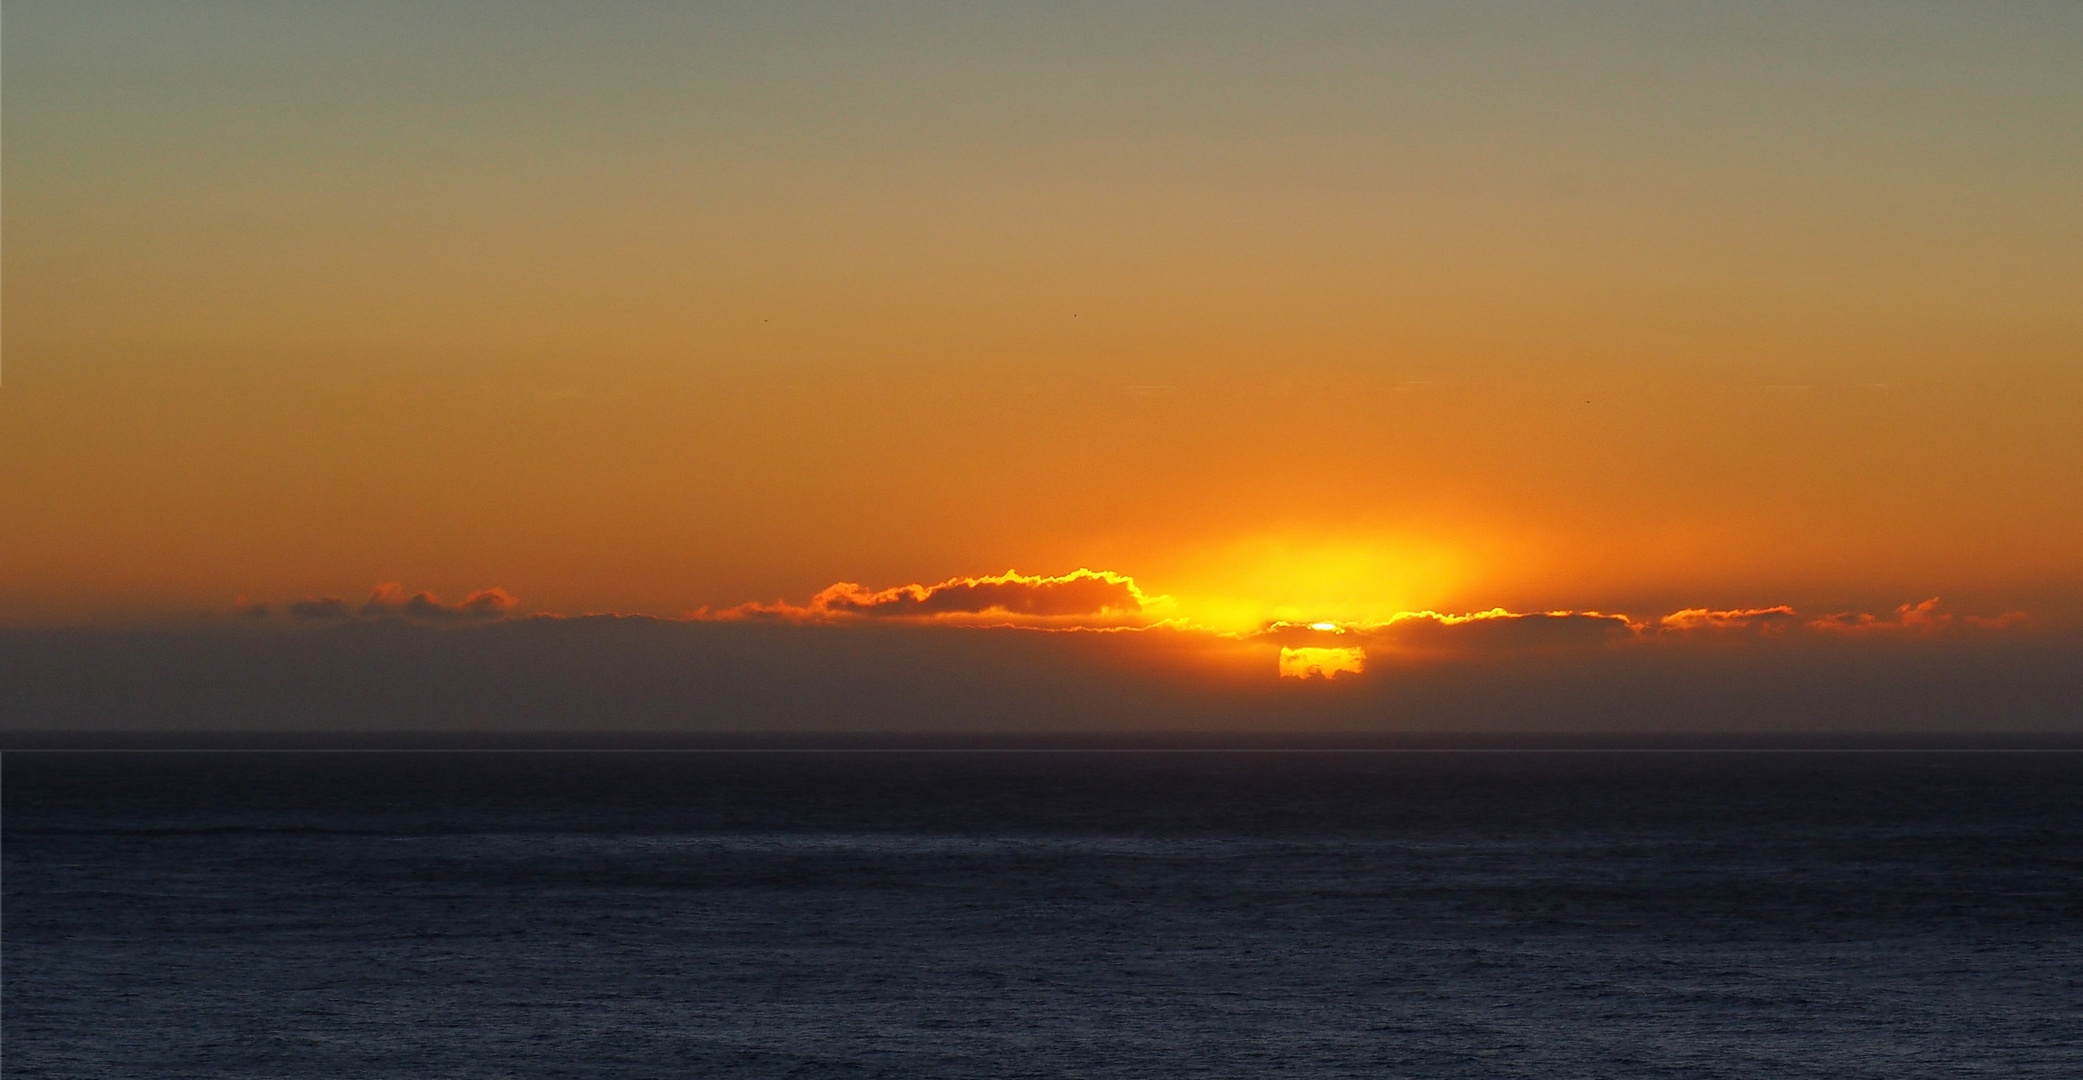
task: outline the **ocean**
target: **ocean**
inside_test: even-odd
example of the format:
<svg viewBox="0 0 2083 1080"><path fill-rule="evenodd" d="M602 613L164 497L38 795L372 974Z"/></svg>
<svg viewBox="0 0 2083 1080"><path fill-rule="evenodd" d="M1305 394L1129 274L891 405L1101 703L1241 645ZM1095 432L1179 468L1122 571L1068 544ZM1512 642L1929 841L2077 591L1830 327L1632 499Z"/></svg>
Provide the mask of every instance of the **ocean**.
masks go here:
<svg viewBox="0 0 2083 1080"><path fill-rule="evenodd" d="M2083 753L1275 750L667 750L622 752L463 750L432 752L10 752L5 755L0 1068L7 1077L793 1077L2083 1077Z"/></svg>

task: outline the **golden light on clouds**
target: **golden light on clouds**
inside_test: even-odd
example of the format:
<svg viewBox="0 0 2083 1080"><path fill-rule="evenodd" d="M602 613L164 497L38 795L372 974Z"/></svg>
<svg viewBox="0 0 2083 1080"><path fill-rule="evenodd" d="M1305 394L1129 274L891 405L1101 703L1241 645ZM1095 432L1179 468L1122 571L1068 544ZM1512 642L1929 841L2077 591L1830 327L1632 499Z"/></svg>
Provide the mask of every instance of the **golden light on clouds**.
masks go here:
<svg viewBox="0 0 2083 1080"><path fill-rule="evenodd" d="M1513 611L1500 606L1456 615L1432 610L1401 611L1381 620L1262 620L1243 630L1193 622L1174 613L1197 602L1150 591L1127 573L1081 568L1056 575L1008 572L878 588L837 582L799 603L782 600L691 612L677 620L638 620L712 626L763 624L850 636L874 623L894 632L968 637L991 651L1008 647L1006 634L1119 661L1124 669L1195 671L1218 682L1242 678L1232 685L1348 678L1371 683L1369 662L1409 671L1528 656L1585 658L1614 650L1643 650L1656 655L1765 643L1817 646L1832 639L1989 641L2031 634L2038 622L2022 610L1983 615L1949 611L1938 597L1899 605L1888 615L1854 611L1809 616L1788 605L1722 609L1686 607L1657 618L1587 610ZM359 606L337 596L308 597L280 605L241 599L235 613L249 627L281 614L285 626L380 621L458 626L519 620L561 623L572 617L538 610L524 616L515 598L501 587L479 589L453 603L384 583ZM1260 613L1288 606L1271 599L1260 602Z"/></svg>
<svg viewBox="0 0 2083 1080"><path fill-rule="evenodd" d="M1006 624L1045 628L1083 628L1150 625L1173 605L1170 597L1148 595L1129 575L1081 568L1056 576L1022 574L1015 569L993 576L951 578L934 584L911 584L876 590L851 582L834 583L800 606L786 601L744 603L715 613L697 612L695 617L722 620L766 620L818 622L872 619L971 624Z"/></svg>

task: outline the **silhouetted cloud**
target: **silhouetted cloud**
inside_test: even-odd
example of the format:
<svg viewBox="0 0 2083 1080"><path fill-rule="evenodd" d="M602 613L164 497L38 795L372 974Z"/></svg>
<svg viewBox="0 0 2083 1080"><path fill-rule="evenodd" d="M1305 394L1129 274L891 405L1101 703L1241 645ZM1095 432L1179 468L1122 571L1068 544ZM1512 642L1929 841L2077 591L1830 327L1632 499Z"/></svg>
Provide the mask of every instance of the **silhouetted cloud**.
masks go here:
<svg viewBox="0 0 2083 1080"><path fill-rule="evenodd" d="M293 602L288 605L288 612L294 618L308 620L331 620L348 618L351 613L345 601L338 597L316 597Z"/></svg>
<svg viewBox="0 0 2083 1080"><path fill-rule="evenodd" d="M424 591L409 595L397 583L387 583L377 587L357 610L339 597L315 597L289 603L287 610L293 618L304 620L339 620L358 614L363 617L400 617L433 621L482 620L502 617L515 607L517 601L503 589L497 587L472 592L456 603L444 603L433 593Z"/></svg>
<svg viewBox="0 0 2083 1080"><path fill-rule="evenodd" d="M743 620L830 621L852 618L972 621L984 619L1037 625L1134 622L1156 598L1145 595L1130 576L1081 568L1061 576L1023 575L1014 570L998 576L953 578L931 585L910 584L876 591L854 583L837 583L817 593L806 605L751 603L714 613L696 613L698 619Z"/></svg>
<svg viewBox="0 0 2083 1080"><path fill-rule="evenodd" d="M501 617L516 606L516 600L503 589L495 587L470 593L460 601L452 604L443 603L433 593L424 591L408 596L397 583L387 583L377 587L359 611L363 616L398 616L431 621L491 619Z"/></svg>

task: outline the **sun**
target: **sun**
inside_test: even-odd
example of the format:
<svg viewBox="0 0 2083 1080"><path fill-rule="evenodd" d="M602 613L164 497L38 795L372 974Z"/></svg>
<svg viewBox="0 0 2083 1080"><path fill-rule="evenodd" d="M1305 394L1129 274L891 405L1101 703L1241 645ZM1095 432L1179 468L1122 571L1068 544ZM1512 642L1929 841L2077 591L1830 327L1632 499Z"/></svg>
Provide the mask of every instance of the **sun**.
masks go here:
<svg viewBox="0 0 2083 1080"><path fill-rule="evenodd" d="M1281 677L1301 679L1318 678L1329 680L1341 674L1358 674L1364 671L1365 653L1359 647L1283 647L1280 651L1278 671Z"/></svg>

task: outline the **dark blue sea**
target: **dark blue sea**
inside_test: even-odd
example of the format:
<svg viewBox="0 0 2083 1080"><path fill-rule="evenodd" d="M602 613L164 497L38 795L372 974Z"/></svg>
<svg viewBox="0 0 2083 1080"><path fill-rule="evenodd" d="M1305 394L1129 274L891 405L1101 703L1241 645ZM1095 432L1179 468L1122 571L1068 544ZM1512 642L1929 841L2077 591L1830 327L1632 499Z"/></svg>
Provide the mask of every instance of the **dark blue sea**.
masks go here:
<svg viewBox="0 0 2083 1080"><path fill-rule="evenodd" d="M4 1072L7 1077L1541 1077L2083 1077L2083 754L1932 752L932 752L671 752L8 752L4 764Z"/></svg>

